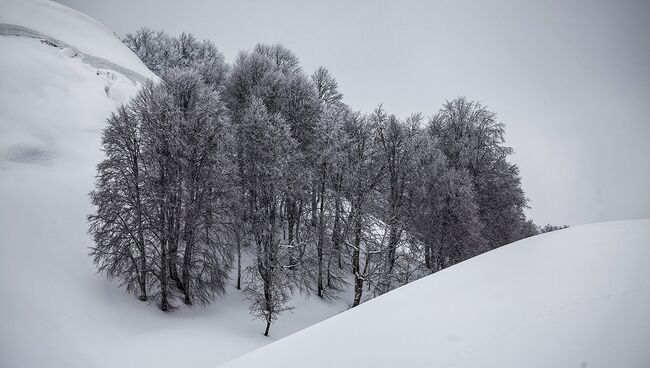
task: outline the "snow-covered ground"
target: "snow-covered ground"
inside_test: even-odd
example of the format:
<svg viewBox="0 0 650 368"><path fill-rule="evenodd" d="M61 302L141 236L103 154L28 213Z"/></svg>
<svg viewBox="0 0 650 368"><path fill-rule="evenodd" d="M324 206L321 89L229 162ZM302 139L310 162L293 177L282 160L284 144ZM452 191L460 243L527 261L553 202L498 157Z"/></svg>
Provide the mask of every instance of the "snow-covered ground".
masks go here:
<svg viewBox="0 0 650 368"><path fill-rule="evenodd" d="M0 34L10 34L15 33L27 36L35 36L39 34L47 40L54 43L61 42L71 49L70 52L77 52L95 59L111 62L146 78L151 78L153 75L134 53L124 46L118 38L102 24L91 17L60 4L45 0L1 0L0 5Z"/></svg>
<svg viewBox="0 0 650 368"><path fill-rule="evenodd" d="M322 302L316 298L294 300L295 310L279 319L272 327L270 339L262 336L263 322L250 320L247 301L232 286L225 298L206 308L182 309L167 315L123 293L121 288L96 273L87 252L92 243L86 232L86 215L92 210L87 195L93 184L96 164L101 160L100 131L110 111L136 93L143 78L157 78L102 24L78 12L48 1L0 0L0 367L210 367L223 363L345 310L351 301ZM650 367L650 273L646 265L650 257L650 220L638 220L576 227L521 241L473 259L399 289L229 363L233 366L352 366L549 367Z"/></svg>
<svg viewBox="0 0 650 368"><path fill-rule="evenodd" d="M650 220L634 220L579 226L526 239L484 254L376 298L355 308L226 364L224 368L247 367L501 367L612 367L643 368L650 365Z"/></svg>
<svg viewBox="0 0 650 368"><path fill-rule="evenodd" d="M155 77L114 35L98 22L69 8L51 2L0 0L0 158L0 367L183 367L187 366L208 367L224 362L335 314L346 309L350 301L342 300L330 303L299 298L294 301L295 311L278 320L272 329L270 339L262 336L264 322L250 320L246 302L239 291L231 289L225 299L205 308L182 309L166 315L124 293L121 288L98 275L87 254L92 242L86 233L87 225L85 216L92 211L87 194L92 189L96 164L103 158L99 148L100 132L106 118L116 105L136 93L139 86L129 71L148 77ZM3 31L19 29L16 25L38 32L48 43L32 33L21 32L19 37Z"/></svg>

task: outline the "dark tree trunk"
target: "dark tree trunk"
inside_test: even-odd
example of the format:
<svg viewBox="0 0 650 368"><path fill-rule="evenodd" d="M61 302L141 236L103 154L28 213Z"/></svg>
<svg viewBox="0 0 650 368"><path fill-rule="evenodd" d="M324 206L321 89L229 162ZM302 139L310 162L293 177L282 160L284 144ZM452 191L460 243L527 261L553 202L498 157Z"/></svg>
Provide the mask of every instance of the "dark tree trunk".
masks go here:
<svg viewBox="0 0 650 368"><path fill-rule="evenodd" d="M271 322L267 320L266 327L265 329L264 336L269 336L269 331L271 323Z"/></svg>
<svg viewBox="0 0 650 368"><path fill-rule="evenodd" d="M297 213L295 223L295 242L299 243L300 241L300 224L303 212L303 208L304 208L302 200L300 200L298 204Z"/></svg>
<svg viewBox="0 0 650 368"><path fill-rule="evenodd" d="M185 291L185 287L178 273L178 246L170 243L169 252L169 275L170 279L174 282L177 288L183 292Z"/></svg>
<svg viewBox="0 0 650 368"><path fill-rule="evenodd" d="M317 225L317 189L318 185L316 179L314 179L312 183L311 196L311 226L315 228Z"/></svg>
<svg viewBox="0 0 650 368"><path fill-rule="evenodd" d="M183 262L183 269L182 276L183 274L184 296L184 303L187 305L192 305L191 293L190 282L190 269L192 257L193 246L193 236L190 236L187 241L184 253Z"/></svg>
<svg viewBox="0 0 650 368"><path fill-rule="evenodd" d="M161 264L162 266L160 271L161 273L160 287L161 291L161 300L160 309L163 311L169 311L168 295L167 264L168 260L167 253L167 246L164 241L161 245Z"/></svg>
<svg viewBox="0 0 650 368"><path fill-rule="evenodd" d="M390 275L392 272L394 267L396 256L396 250L399 242L399 238L401 234L396 224L391 224L389 230L389 244L387 257L388 263L388 274Z"/></svg>
<svg viewBox="0 0 650 368"><path fill-rule="evenodd" d="M297 219L298 213L297 206L295 200L291 199L286 199L287 225L288 234L289 256L289 260L290 268L293 269L293 265L296 263L295 252L294 246L296 242L295 237L297 230Z"/></svg>
<svg viewBox="0 0 650 368"><path fill-rule="evenodd" d="M139 259L139 280L140 294L138 300L144 301L148 300L146 286L147 282L146 277L147 279L146 251L144 237L144 228L142 212L142 205L141 192L139 178L139 170L138 155L137 152L134 156L133 168L135 185L136 203L137 239L138 237Z"/></svg>
<svg viewBox="0 0 650 368"><path fill-rule="evenodd" d="M296 211L297 213L295 201L290 199L286 199L287 225L288 235L289 253L290 259L288 264L294 264L293 253L294 255L293 245L294 247L294 232L296 220Z"/></svg>
<svg viewBox="0 0 650 368"><path fill-rule="evenodd" d="M380 295L390 290L390 283L396 256L396 250L400 236L397 224L396 217L392 216L388 225L389 237L386 255L381 272L381 279L377 290Z"/></svg>
<svg viewBox="0 0 650 368"><path fill-rule="evenodd" d="M263 289L266 307L265 306L267 326L263 335L268 336L269 331L272 318L273 308L271 307L273 304L271 289L271 274L273 271L271 267L271 261L272 257L270 253L271 251L269 246L271 242L269 239L265 239L264 250L263 249L262 259L258 259L258 267L263 283Z"/></svg>
<svg viewBox="0 0 650 368"><path fill-rule="evenodd" d="M324 236L324 210L325 182L326 168L323 163L322 169L322 173L320 185L320 190L319 194L320 200L318 226L318 233L317 252L318 264L317 295L322 298L323 296L323 258Z"/></svg>
<svg viewBox="0 0 650 368"><path fill-rule="evenodd" d="M169 311L168 292L168 245L167 243L168 239L168 235L164 233L166 233L167 223L166 225L167 219L165 213L166 210L163 205L161 220L161 227L163 234L161 241L160 260L160 293L161 297L160 308L163 311Z"/></svg>
<svg viewBox="0 0 650 368"><path fill-rule="evenodd" d="M363 291L363 284L364 280L361 274L360 264L361 236L361 219L360 208L356 207L358 208L353 208L354 214L354 242L352 260L352 270L354 275L355 281L355 290L354 299L352 307L354 307L360 304L361 299Z"/></svg>
<svg viewBox="0 0 650 368"><path fill-rule="evenodd" d="M332 248L337 258L339 270L342 268L341 255L341 227L340 223L341 209L341 189L342 175L338 174L336 179L335 186L335 203L334 220L332 232Z"/></svg>
<svg viewBox="0 0 650 368"><path fill-rule="evenodd" d="M236 288L241 291L241 241L239 229L237 229L235 233L236 240L237 254L237 281Z"/></svg>
<svg viewBox="0 0 650 368"><path fill-rule="evenodd" d="M187 305L192 305L191 289L190 284L191 272L190 268L191 268L195 239L196 209L195 203L190 203L186 211L187 211L185 218L185 227L183 237L185 242L185 246L183 255L182 274L182 281L184 296L184 303ZM191 202L195 202L194 197L194 189L191 188L189 196Z"/></svg>
<svg viewBox="0 0 650 368"><path fill-rule="evenodd" d="M178 271L179 264L178 259L178 248L180 237L179 235L180 231L180 193L179 191L176 195L172 196L171 202L173 203L172 209L170 209L172 213L168 219L170 240L169 243L169 278L174 281L178 289L185 293L185 286L179 276Z"/></svg>

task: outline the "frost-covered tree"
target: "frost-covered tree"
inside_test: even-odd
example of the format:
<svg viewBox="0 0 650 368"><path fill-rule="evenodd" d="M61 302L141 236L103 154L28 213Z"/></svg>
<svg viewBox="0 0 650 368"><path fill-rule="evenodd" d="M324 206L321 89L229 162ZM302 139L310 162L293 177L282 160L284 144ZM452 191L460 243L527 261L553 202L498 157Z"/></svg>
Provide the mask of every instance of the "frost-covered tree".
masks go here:
<svg viewBox="0 0 650 368"><path fill-rule="evenodd" d="M279 234L281 226L279 210L287 180L287 174L296 145L290 133L289 125L277 114L269 114L261 99L254 97L243 115L240 128L244 141L241 151L242 161L245 165L243 171L244 182L246 187L252 233L256 244L255 264L248 269L249 281L244 291L251 302L251 315L266 320L266 328L264 334L268 335L270 326L280 313L291 308L287 303L293 288L289 273L292 265L287 263L289 259L286 255L287 248L282 246Z"/></svg>
<svg viewBox="0 0 650 368"><path fill-rule="evenodd" d="M431 252L431 262L433 270L439 270L472 257L486 250L481 235L482 226L478 212L478 206L475 201L473 184L468 172L464 169L449 168L433 182L430 194L431 216L429 225L433 236L429 240L433 248Z"/></svg>
<svg viewBox="0 0 650 368"><path fill-rule="evenodd" d="M482 235L491 249L516 240L520 224L526 221L524 211L528 204L521 186L521 180L518 167L506 160L513 150L505 145L505 125L497 120L495 114L479 103L460 97L443 105L430 122L431 130L438 140L440 147L446 156L450 167L459 170L467 170L473 183L476 201L479 207L479 213L483 226Z"/></svg>
<svg viewBox="0 0 650 368"><path fill-rule="evenodd" d="M528 219L528 220L522 223L519 230L519 235L517 236L519 239L523 239L528 237L533 236L540 234L541 229L534 223L532 219Z"/></svg>
<svg viewBox="0 0 650 368"><path fill-rule="evenodd" d="M343 94L338 90L338 84L335 79L326 68L321 66L312 74L311 78L315 86L320 101L325 105L333 106L342 103Z"/></svg>
<svg viewBox="0 0 650 368"><path fill-rule="evenodd" d="M467 170L451 167L445 154L440 148L435 132L429 127L422 143L422 149L418 161L419 174L417 184L412 194L414 204L408 227L409 234L418 242L410 248L417 254L421 252L425 267L434 272L475 255L485 250L485 243L480 234L482 225L478 212L473 183Z"/></svg>
<svg viewBox="0 0 650 368"><path fill-rule="evenodd" d="M382 178L383 170L380 160L380 150L376 140L376 125L370 121L378 117L370 118L356 113L348 116L344 123L343 129L347 137L345 151L347 162L348 177L345 184L345 192L350 204L349 218L350 234L345 243L351 250L352 273L354 278L354 292L353 307L359 305L362 297L364 284L369 278L372 258L380 256L381 250L376 243L371 242L368 236L368 232L363 230L367 228L367 218L369 202L376 190Z"/></svg>
<svg viewBox="0 0 650 368"><path fill-rule="evenodd" d="M225 82L229 68L225 62L223 54L219 51L212 41L206 40L199 41L190 33L182 33L179 36L172 38L170 56L167 62L166 68L194 68L202 78L205 84L219 90Z"/></svg>
<svg viewBox="0 0 650 368"><path fill-rule="evenodd" d="M373 122L376 126L378 143L380 150L381 163L384 168L385 174L380 187L384 219L388 231L385 255L382 261L380 277L375 291L379 294L384 293L390 290L398 248L413 211L413 199L412 194L419 183L418 173L419 157L421 153L423 139L420 127L421 118L419 114L414 115L402 122L393 115L387 116L380 106L373 115Z"/></svg>
<svg viewBox="0 0 650 368"><path fill-rule="evenodd" d="M298 59L290 50L281 45L257 45L254 53L266 59L272 67L273 73L276 77L270 88L265 89L265 101L269 111L280 114L290 126L291 135L298 145L297 149L300 156L291 166L293 174L290 178L290 182L286 194L286 204L287 230L290 243L299 255L306 252L305 245L300 242L300 228L305 212L305 207L309 206L309 223L312 227L303 229L311 234L317 231L317 208L318 176L317 159L319 111L320 103L314 84L301 70Z"/></svg>
<svg viewBox="0 0 650 368"><path fill-rule="evenodd" d="M342 123L349 112L347 107L342 102L342 95L338 90L337 82L324 67L321 67L310 77L318 97L319 106L315 128L315 132L311 150L307 152L312 158L313 166L311 167L313 179L311 196L312 208L317 208L316 213L312 212L312 218L315 222L314 240L316 244L315 270L317 295L322 298L331 296L342 287L345 282L342 275L340 242L332 242L337 237L328 235L334 232L330 224L332 217L337 231L340 226L341 199L340 184L333 183L329 180L333 172L337 171L337 164L340 160L339 149L344 136L341 129ZM332 267L336 261L339 267Z"/></svg>
<svg viewBox="0 0 650 368"><path fill-rule="evenodd" d="M266 321L265 335L281 313L289 309L293 292L314 292L321 298L334 297L351 278L354 283L354 307L364 299L364 287L374 296L498 246L543 231L525 217L526 202L518 168L508 160L513 150L505 145L505 128L493 113L479 103L461 98L445 103L424 128L419 113L402 120L379 109L368 115L354 112L344 104L335 78L322 66L309 76L303 72L298 57L285 46L260 44L238 56L230 68L214 44L185 33L175 36L144 28L126 36L123 40L163 82L147 84L129 104L118 109L110 118L102 142L107 157L98 167L97 187L90 195L96 210L90 217L90 232L96 241L91 253L101 273L119 280L142 300L156 301L162 310L170 310L179 298L186 304L209 303L222 294L233 267L237 286L250 300L250 313ZM254 264L244 270L242 255L249 251Z"/></svg>
<svg viewBox="0 0 650 368"><path fill-rule="evenodd" d="M281 225L282 237L287 243L289 262L297 278L307 279L320 274L313 269L320 263L314 259L319 257L312 252L311 245L318 246L318 200L320 169L318 162L321 149L319 131L321 105L313 82L303 74L296 56L282 45L257 45L252 52L241 53L233 66L232 71L226 84L226 89L233 118L239 130L238 146L240 151L246 140L241 133L243 119L252 99L258 99L270 115L280 117L289 125L290 136L297 145L293 158L289 163L285 186L282 192L282 200L278 208L278 221ZM244 173L246 164L242 159L243 155L239 154L240 175ZM251 195L245 190L244 197Z"/></svg>
<svg viewBox="0 0 650 368"><path fill-rule="evenodd" d="M206 84L216 89L221 88L227 76L229 66L225 63L223 55L211 41L207 40L198 41L192 33L183 33L176 37L171 36L162 31L155 31L145 27L126 35L122 40L143 62L147 67L159 76L173 68L191 68L200 74Z"/></svg>
<svg viewBox="0 0 650 368"><path fill-rule="evenodd" d="M141 145L140 124L129 107L121 105L109 118L102 134L102 146L106 156L98 166L95 188L90 195L96 211L88 217L90 228L89 232L93 237L95 245L92 249L91 254L100 272L104 273L110 278L118 278L129 292L137 293L140 300L144 301L148 299L148 287L153 253L149 250L149 220L145 214L144 171Z"/></svg>
<svg viewBox="0 0 650 368"><path fill-rule="evenodd" d="M168 67L168 61L171 50L171 37L164 32L153 30L147 27L144 27L134 32L128 34L121 40L125 45L130 48L147 67L156 74L161 73Z"/></svg>
<svg viewBox="0 0 650 368"><path fill-rule="evenodd" d="M547 224L547 225L540 227L539 228L538 232L541 233L545 233L554 231L559 230L565 229L569 227L568 225L555 225Z"/></svg>
<svg viewBox="0 0 650 368"><path fill-rule="evenodd" d="M223 293L230 268L232 254L229 233L226 227L229 221L235 170L231 159L232 143L232 133L227 109L219 94L205 84L199 73L189 70L172 69L164 75L165 85L172 96L175 105L180 113L176 140L179 147L178 154L178 162L180 173L181 231L180 237L182 248L181 282L185 304L192 304L194 298L203 304L211 301L215 295Z"/></svg>
<svg viewBox="0 0 650 368"><path fill-rule="evenodd" d="M97 211L89 216L91 233L96 243L92 253L99 270L111 277L119 277L131 292L136 279L141 300L153 296L162 310L170 310L176 290L182 293L185 304L210 302L223 292L230 268L231 248L224 225L228 222L228 210L233 172L231 162L231 136L227 111L217 92L205 85L197 72L173 69L163 75L164 82L146 84L138 95L109 119L104 135L103 146L107 158L98 166L98 178L96 189L90 194ZM137 264L129 266L125 259L137 260Z"/></svg>
<svg viewBox="0 0 650 368"><path fill-rule="evenodd" d="M333 296L342 289L346 282L344 275L348 275L343 268L344 258L344 249L342 249L343 227L343 170L345 163L341 147L345 145L346 137L342 127L343 121L348 118L349 112L346 106L340 105L324 105L319 119L319 139L316 160L318 169L316 173L318 210L317 214L316 241L316 256L317 295L324 298Z"/></svg>

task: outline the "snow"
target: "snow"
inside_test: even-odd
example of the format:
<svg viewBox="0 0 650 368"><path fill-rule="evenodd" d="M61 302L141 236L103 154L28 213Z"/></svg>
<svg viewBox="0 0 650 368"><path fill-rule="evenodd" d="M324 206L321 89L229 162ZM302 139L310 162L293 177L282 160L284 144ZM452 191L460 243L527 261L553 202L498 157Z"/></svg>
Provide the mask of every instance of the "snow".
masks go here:
<svg viewBox="0 0 650 368"><path fill-rule="evenodd" d="M58 4L39 1L0 1L0 97L0 296L0 367L176 367L185 366L210 367L255 349L347 309L349 300L330 302L298 297L292 303L296 309L280 318L272 328L270 339L262 335L264 322L250 319L247 303L240 292L231 287L226 297L207 307L185 308L166 314L125 294L116 282L110 282L97 273L88 254L92 241L87 234L86 216L92 210L87 193L92 189L96 164L101 160L100 131L111 111L138 91L140 83L133 80L130 71L153 76L113 34L91 18ZM7 24L20 25L39 31L40 39L32 34L6 35ZM56 46L40 40L57 39Z"/></svg>
<svg viewBox="0 0 650 368"><path fill-rule="evenodd" d="M7 34L8 25L15 32L32 34L36 33L46 35L49 40L60 41L91 57L108 61L130 70L146 78L154 78L153 73L146 68L134 53L124 46L117 37L101 23L86 15L63 5L54 2L41 0L1 0L0 5L0 34Z"/></svg>
<svg viewBox="0 0 650 368"><path fill-rule="evenodd" d="M231 286L226 297L209 306L164 313L125 294L119 286L98 275L87 254L92 242L86 233L86 215L92 211L87 194L92 188L96 165L101 159L100 132L110 111L136 93L143 78L156 78L105 26L82 14L53 2L0 0L0 295L0 367L212 367L252 351L347 309L352 295L348 291L342 300L332 302L296 297L292 303L297 309L282 316L272 327L270 339L262 336L264 322L251 320L242 294ZM263 366L478 366L489 367L604 366L647 367L650 360L650 273L645 265L650 257L649 220L580 226L524 240L473 259L399 289L229 363L230 367Z"/></svg>
<svg viewBox="0 0 650 368"><path fill-rule="evenodd" d="M223 368L250 367L425 367L649 367L650 362L650 274L647 264L650 259L650 219L586 225L553 232L519 241L464 262L393 291L279 341L225 364Z"/></svg>

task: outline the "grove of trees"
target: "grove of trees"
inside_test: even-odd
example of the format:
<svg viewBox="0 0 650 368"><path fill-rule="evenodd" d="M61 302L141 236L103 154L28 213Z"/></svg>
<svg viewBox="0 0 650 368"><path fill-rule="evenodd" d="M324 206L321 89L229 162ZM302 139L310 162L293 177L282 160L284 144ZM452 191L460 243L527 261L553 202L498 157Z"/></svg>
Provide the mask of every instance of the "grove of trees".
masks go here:
<svg viewBox="0 0 650 368"><path fill-rule="evenodd" d="M293 308L290 298L296 293L314 294L320 298L335 298L349 290L353 307L370 298L494 248L556 227L539 228L525 216L526 200L517 166L508 160L512 150L504 142L505 126L483 104L460 97L447 102L429 118L417 113L402 119L379 107L367 115L346 105L334 77L322 66L310 76L303 71L295 54L282 45L261 45L242 53L229 65L213 43L184 33L177 37L143 28L123 40L162 81L144 84L137 96L110 115L101 142L106 157L98 166L96 186L90 196L96 210L89 216L90 232L95 242L91 255L100 272L117 280L140 300L154 302L165 312L181 305L209 304L228 291L229 282L250 301L250 314L265 321L265 336L280 314Z"/></svg>

